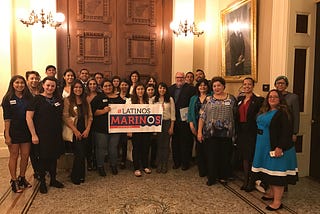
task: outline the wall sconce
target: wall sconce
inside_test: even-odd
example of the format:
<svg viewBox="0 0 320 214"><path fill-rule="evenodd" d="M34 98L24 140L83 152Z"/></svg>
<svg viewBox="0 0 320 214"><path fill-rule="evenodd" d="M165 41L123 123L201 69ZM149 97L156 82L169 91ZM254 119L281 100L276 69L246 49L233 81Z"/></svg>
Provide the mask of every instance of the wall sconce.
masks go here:
<svg viewBox="0 0 320 214"><path fill-rule="evenodd" d="M204 33L204 30L199 28L194 21L192 24L188 24L188 22L189 21L185 20L184 25L181 20L180 22L177 26L177 24L173 22L171 22L170 27L173 32L176 36L183 34L186 36L189 34L187 33L192 33L194 35L198 36L198 37Z"/></svg>
<svg viewBox="0 0 320 214"><path fill-rule="evenodd" d="M20 21L28 27L29 25L33 25L39 23L43 26L41 27L44 28L46 24L47 25L48 25L55 28L55 29L61 25L65 18L64 14L62 13L52 13L50 10L47 15L44 11L44 9L41 9L41 11L38 15L33 9L29 15L24 11L20 11L19 17L18 17Z"/></svg>

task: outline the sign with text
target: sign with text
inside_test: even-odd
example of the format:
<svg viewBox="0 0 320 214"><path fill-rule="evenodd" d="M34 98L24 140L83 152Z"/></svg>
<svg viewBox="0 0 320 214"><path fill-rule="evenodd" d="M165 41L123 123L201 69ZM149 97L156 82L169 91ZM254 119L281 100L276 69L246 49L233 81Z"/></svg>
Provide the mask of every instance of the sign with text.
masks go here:
<svg viewBox="0 0 320 214"><path fill-rule="evenodd" d="M162 123L163 109L161 104L110 104L111 110L109 113L109 125L108 130L109 128L109 133L147 132L161 132Z"/></svg>

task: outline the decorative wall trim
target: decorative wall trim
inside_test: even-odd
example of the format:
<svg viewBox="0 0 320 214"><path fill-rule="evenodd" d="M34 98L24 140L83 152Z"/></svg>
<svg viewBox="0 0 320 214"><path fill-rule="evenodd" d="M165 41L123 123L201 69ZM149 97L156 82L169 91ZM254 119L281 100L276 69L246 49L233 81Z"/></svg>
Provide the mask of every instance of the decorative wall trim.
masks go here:
<svg viewBox="0 0 320 214"><path fill-rule="evenodd" d="M126 24L131 25L133 24L142 25L156 26L155 13L156 12L155 7L155 0L146 0L142 1L132 0L127 0L127 20Z"/></svg>
<svg viewBox="0 0 320 214"><path fill-rule="evenodd" d="M81 22L90 21L97 22L101 22L110 24L112 22L112 18L110 14L110 0L94 1L96 0L78 0L77 3L77 21Z"/></svg>
<svg viewBox="0 0 320 214"><path fill-rule="evenodd" d="M96 62L98 62L106 64L111 64L111 60L112 60L110 52L110 46L111 32L104 32L88 31L78 30L77 32L78 44L78 52L77 63Z"/></svg>
<svg viewBox="0 0 320 214"><path fill-rule="evenodd" d="M156 33L144 34L131 33L127 33L126 35L127 45L127 57L126 64L145 64L156 65Z"/></svg>

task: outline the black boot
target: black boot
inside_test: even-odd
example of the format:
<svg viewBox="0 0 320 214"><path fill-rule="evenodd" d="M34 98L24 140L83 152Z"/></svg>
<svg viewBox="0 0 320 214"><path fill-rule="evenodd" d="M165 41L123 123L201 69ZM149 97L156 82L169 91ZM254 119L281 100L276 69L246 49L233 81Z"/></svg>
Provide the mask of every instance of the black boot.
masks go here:
<svg viewBox="0 0 320 214"><path fill-rule="evenodd" d="M252 192L255 188L255 181L257 180L256 177L255 173L250 172L248 178L249 176L246 188L244 190L247 192Z"/></svg>
<svg viewBox="0 0 320 214"><path fill-rule="evenodd" d="M54 178L51 178L50 182L50 186L57 188L64 188L64 185L60 182Z"/></svg>

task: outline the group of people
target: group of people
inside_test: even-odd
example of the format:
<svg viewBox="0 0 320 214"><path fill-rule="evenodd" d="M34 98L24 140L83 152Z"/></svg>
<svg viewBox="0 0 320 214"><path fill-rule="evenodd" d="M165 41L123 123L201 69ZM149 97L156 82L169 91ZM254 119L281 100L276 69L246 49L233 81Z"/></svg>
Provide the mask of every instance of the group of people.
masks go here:
<svg viewBox="0 0 320 214"><path fill-rule="evenodd" d="M263 199L273 201L266 209L275 210L282 208L281 199L286 184L294 184L297 180L297 165L294 147L299 127L299 106L297 94L289 93L286 89L289 83L285 76L278 77L275 82L276 89L270 90L265 99L254 94L254 80L249 77L244 79L241 93L236 97L225 91L226 83L222 77L214 77L210 80L206 79L204 71L200 69L193 73L176 72L175 83L170 86L163 82L158 83L153 76L142 82L138 71L133 71L127 80L115 75L112 79L104 78L103 73L95 73L92 77L87 69L81 69L78 76L72 69L67 69L63 74L62 83L55 78L56 68L51 65L46 68L46 77L40 81L40 75L35 71L26 71L26 79L18 74L11 78L8 90L2 101L5 129L5 140L10 152L9 166L12 190L18 193L31 186L25 178L29 155L36 177L40 182L40 193L48 193L45 178L47 171L50 175L50 186L64 188L63 184L56 179L57 160L65 151L65 144L71 145L74 158L70 180L77 185L85 181L86 164L88 170L97 169L99 176L106 176L105 163L107 156L112 175L118 174L118 165L122 168L126 167L128 138L132 141L132 157L135 177L141 177L142 173L150 174L154 167L158 173L167 173L171 142L173 169L189 170L192 162L192 153L194 142L196 150L196 160L200 177L207 177L207 185L211 186L218 181L224 185L232 175L233 165L231 160L234 152L233 146L236 145L243 166L244 176L243 190L251 191L255 180L261 180L266 186L270 186ZM108 133L108 113L112 104L162 104L163 110L162 131L157 133L144 132L126 133ZM62 122L73 131L70 142L63 142L63 134ZM17 162L20 153L20 175L17 176ZM118 164L118 154L122 155Z"/></svg>

